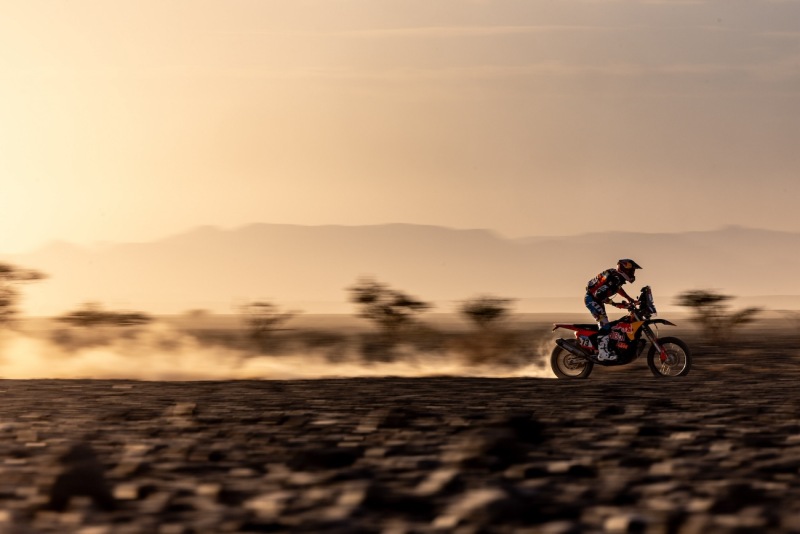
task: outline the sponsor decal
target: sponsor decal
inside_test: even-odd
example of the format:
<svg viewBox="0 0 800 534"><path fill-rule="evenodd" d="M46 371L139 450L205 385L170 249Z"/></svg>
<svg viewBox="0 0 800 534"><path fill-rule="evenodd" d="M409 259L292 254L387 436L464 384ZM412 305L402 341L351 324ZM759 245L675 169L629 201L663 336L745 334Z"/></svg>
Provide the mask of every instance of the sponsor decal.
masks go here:
<svg viewBox="0 0 800 534"><path fill-rule="evenodd" d="M616 330L617 331L626 334L629 340L635 340L635 334L638 330L644 323L643 321L637 321L632 323L623 322L613 327L612 331Z"/></svg>
<svg viewBox="0 0 800 534"><path fill-rule="evenodd" d="M632 341L635 337L635 334L638 330L644 323L643 321L638 321L631 324L631 331L627 334L629 339Z"/></svg>
<svg viewBox="0 0 800 534"><path fill-rule="evenodd" d="M630 335L634 330L632 324L630 323L623 322L613 327L613 330Z"/></svg>

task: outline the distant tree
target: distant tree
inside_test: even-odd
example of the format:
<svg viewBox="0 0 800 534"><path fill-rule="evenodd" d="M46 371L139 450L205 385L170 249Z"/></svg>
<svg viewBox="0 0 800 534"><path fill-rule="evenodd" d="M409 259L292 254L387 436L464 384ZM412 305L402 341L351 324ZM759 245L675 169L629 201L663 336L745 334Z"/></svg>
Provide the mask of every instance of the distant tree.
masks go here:
<svg viewBox="0 0 800 534"><path fill-rule="evenodd" d="M255 301L244 305L240 309L245 318L245 322L252 337L263 340L267 338L283 324L293 318L298 313L295 311L282 311L278 306L271 302L267 301Z"/></svg>
<svg viewBox="0 0 800 534"><path fill-rule="evenodd" d="M414 318L419 314L431 308L431 304L414 298L403 292L393 289L386 285L369 278L362 278L354 285L348 288L350 299L359 309L359 316L373 321L385 334L390 335L396 334L402 328L414 322Z"/></svg>
<svg viewBox="0 0 800 534"><path fill-rule="evenodd" d="M730 311L728 303L733 297L728 295L724 295L710 290L691 290L678 295L676 305L687 307L691 309L695 318L713 343L720 344L734 328L753 322L762 309L758 307L750 307L735 311Z"/></svg>
<svg viewBox="0 0 800 534"><path fill-rule="evenodd" d="M153 320L149 315L139 312L117 311L104 310L101 304L93 302L86 302L79 309L65 314L56 318L58 321L66 323L72 326L87 328L102 326L116 326L120 327L144 325L149 323Z"/></svg>
<svg viewBox="0 0 800 534"><path fill-rule="evenodd" d="M0 326L7 325L12 322L18 313L17 305L20 298L20 292L18 286L23 283L37 281L45 279L46 275L36 270L23 268L4 262L0 262Z"/></svg>
<svg viewBox="0 0 800 534"><path fill-rule="evenodd" d="M417 316L432 307L429 303L416 299L401 291L396 290L371 278L361 278L356 284L348 288L350 299L358 308L358 316L372 321L378 328L377 334L364 335L361 347L362 354L368 361L392 361L399 357L400 342L404 340L412 345L420 338L421 327L416 320Z"/></svg>
<svg viewBox="0 0 800 534"><path fill-rule="evenodd" d="M476 326L481 329L486 330L507 317L511 312L511 305L514 301L514 299L496 297L488 295L484 295L463 302L458 311Z"/></svg>
<svg viewBox="0 0 800 534"><path fill-rule="evenodd" d="M499 323L510 315L514 299L502 298L489 295L483 295L463 302L459 308L459 313L476 326L476 331L465 335L456 345L456 350L460 351L468 364L478 364L507 365L516 363L517 356L520 352L521 340L517 332L498 328Z"/></svg>

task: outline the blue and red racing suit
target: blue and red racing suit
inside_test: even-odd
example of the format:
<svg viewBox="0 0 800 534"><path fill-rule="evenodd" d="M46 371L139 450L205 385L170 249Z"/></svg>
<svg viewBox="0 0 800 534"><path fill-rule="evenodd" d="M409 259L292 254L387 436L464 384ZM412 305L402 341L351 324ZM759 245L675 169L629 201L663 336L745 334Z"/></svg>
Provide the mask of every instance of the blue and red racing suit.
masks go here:
<svg viewBox="0 0 800 534"><path fill-rule="evenodd" d="M599 324L602 330L608 330L609 320L605 308L605 303L609 302L611 298L618 293L631 300L621 289L622 285L627 282L623 276L615 269L607 269L599 274L588 282L586 289L585 304L588 309L594 318Z"/></svg>

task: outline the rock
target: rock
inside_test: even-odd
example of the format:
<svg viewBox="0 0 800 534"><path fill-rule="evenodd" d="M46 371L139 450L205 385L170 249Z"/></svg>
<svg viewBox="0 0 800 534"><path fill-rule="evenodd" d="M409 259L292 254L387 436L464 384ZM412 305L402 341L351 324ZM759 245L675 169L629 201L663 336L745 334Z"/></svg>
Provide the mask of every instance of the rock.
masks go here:
<svg viewBox="0 0 800 534"><path fill-rule="evenodd" d="M69 504L72 498L82 496L89 497L97 508L109 511L115 509L115 500L105 476L104 469L91 446L84 442L79 442L70 447L68 451L59 458L62 467L61 471L57 476L50 491L49 507L59 511L64 510Z"/></svg>
<svg viewBox="0 0 800 534"><path fill-rule="evenodd" d="M643 516L628 514L608 516L603 525L603 531L609 534L642 534L646 532L647 526L647 521Z"/></svg>
<svg viewBox="0 0 800 534"><path fill-rule="evenodd" d="M351 447L343 448L336 447L332 448L317 448L307 449L297 452L288 464L290 468L297 470L340 469L352 466L363 454L363 449L355 447Z"/></svg>

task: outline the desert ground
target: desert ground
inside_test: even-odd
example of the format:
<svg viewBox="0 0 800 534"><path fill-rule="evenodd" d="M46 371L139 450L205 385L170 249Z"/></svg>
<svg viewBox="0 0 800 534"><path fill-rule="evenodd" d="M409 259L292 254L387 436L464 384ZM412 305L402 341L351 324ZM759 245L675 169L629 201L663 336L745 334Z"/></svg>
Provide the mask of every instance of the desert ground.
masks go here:
<svg viewBox="0 0 800 534"><path fill-rule="evenodd" d="M307 380L235 380L169 381L66 379L0 379L0 532L153 533L173 534L239 532L515 532L568 533L597 532L694 533L800 532L800 392L796 335L751 331L724 347L710 346L698 334L685 334L694 352L694 367L689 376L677 379L653 378L643 361L615 370L596 368L590 379L573 381L527 377L491 378L448 376L350 378Z"/></svg>

